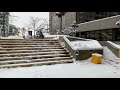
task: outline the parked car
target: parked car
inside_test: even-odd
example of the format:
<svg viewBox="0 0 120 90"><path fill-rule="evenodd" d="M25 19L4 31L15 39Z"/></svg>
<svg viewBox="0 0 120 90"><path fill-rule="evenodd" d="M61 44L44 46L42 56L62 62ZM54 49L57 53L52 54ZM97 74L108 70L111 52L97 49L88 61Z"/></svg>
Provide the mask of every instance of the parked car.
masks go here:
<svg viewBox="0 0 120 90"><path fill-rule="evenodd" d="M36 36L34 37L39 38L44 38L44 36L42 32L43 31L37 31L36 34Z"/></svg>

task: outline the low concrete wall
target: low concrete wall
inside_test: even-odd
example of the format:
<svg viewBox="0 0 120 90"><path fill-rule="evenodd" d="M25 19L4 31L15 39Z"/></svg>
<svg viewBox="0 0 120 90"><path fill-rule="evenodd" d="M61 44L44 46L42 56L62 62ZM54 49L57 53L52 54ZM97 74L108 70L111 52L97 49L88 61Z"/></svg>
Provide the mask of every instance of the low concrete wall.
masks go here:
<svg viewBox="0 0 120 90"><path fill-rule="evenodd" d="M72 41L75 41L75 40L82 40L83 41L89 40L87 39L85 40L86 39L76 38L74 37L72 38L72 37L65 37L65 36L61 36L59 37L60 42L64 42L65 46L66 49L69 51L75 60L85 60L89 58L90 58L92 53L98 53L103 55L103 49L95 49L95 50L77 50L78 51L74 50L74 48L72 46L70 40ZM68 39L68 38L70 38ZM70 40L69 39L70 39Z"/></svg>
<svg viewBox="0 0 120 90"><path fill-rule="evenodd" d="M100 41L98 42L102 45L100 46L106 46L106 43L108 42L104 41ZM114 43L120 45L120 41L111 41Z"/></svg>
<svg viewBox="0 0 120 90"><path fill-rule="evenodd" d="M108 48L109 49L115 54L113 55L115 55L119 58L120 58L120 54L119 51L120 53L120 48L119 47L115 47L117 46L113 43L113 45L111 41L111 44L109 40L109 43L107 40L106 45Z"/></svg>
<svg viewBox="0 0 120 90"><path fill-rule="evenodd" d="M102 46L106 46L106 41L98 41L101 45Z"/></svg>
<svg viewBox="0 0 120 90"><path fill-rule="evenodd" d="M113 41L113 43L120 45L120 41Z"/></svg>
<svg viewBox="0 0 120 90"><path fill-rule="evenodd" d="M64 36L60 36L59 39L61 43L62 41L65 45L65 47L70 53L73 57L74 59L78 59L76 57L76 52L72 47L70 44L70 41Z"/></svg>
<svg viewBox="0 0 120 90"><path fill-rule="evenodd" d="M97 50L82 50L76 51L80 54L76 55L76 56L78 60L85 60L90 58L93 52L94 53L98 53L103 55L103 50L101 49Z"/></svg>

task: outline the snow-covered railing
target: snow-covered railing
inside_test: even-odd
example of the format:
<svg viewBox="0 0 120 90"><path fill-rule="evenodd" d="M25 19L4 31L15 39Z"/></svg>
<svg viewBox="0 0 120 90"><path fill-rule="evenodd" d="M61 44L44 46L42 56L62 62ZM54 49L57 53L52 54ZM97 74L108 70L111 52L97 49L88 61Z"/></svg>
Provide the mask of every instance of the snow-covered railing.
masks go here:
<svg viewBox="0 0 120 90"><path fill-rule="evenodd" d="M106 45L119 59L120 57L120 45L118 45L110 41L106 41Z"/></svg>
<svg viewBox="0 0 120 90"><path fill-rule="evenodd" d="M84 46L84 43L86 46L86 42L89 42L90 44L90 40L92 43L92 40L90 39L79 38L75 37L66 36L62 36L58 38L60 39L60 41L64 43L66 49L70 52L74 59L79 60L84 60L90 58L92 53L97 52L95 53L103 54L103 49L101 45L99 43L99 42L96 41L95 46L93 43L93 46L87 44L87 47L82 47L81 49L81 47L77 47L77 50L75 45L77 44L77 46L79 46L78 43L80 42L80 45ZM73 44L74 40L75 42L78 41L80 41L77 43ZM97 48L98 45L100 46L98 47Z"/></svg>

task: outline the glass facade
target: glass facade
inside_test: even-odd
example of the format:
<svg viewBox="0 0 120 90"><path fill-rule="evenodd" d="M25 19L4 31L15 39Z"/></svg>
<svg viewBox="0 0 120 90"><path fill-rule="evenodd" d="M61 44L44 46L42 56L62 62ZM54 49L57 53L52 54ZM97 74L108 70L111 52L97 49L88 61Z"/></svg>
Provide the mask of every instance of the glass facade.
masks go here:
<svg viewBox="0 0 120 90"><path fill-rule="evenodd" d="M80 32L76 34L77 36L77 37L89 39L92 39L100 41L120 41L120 28L115 28L111 29L99 30L92 31Z"/></svg>

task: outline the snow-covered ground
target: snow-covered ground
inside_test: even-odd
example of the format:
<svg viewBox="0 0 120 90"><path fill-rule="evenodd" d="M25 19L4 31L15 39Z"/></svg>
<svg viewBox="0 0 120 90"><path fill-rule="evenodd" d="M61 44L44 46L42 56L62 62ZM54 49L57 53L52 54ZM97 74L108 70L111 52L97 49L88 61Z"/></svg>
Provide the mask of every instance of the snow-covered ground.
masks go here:
<svg viewBox="0 0 120 90"><path fill-rule="evenodd" d="M14 36L2 37L0 37L0 39L25 39L21 36L16 35Z"/></svg>
<svg viewBox="0 0 120 90"><path fill-rule="evenodd" d="M91 58L87 60L79 61L73 62L75 63L68 64L64 64L48 65L41 66L27 67L22 67L7 69L0 69L0 78L120 78L120 60L117 59L115 55L114 56L112 52L107 49L109 48L104 47L104 60L102 60L102 64L95 64L91 62Z"/></svg>
<svg viewBox="0 0 120 90"><path fill-rule="evenodd" d="M66 64L47 65L41 66L26 67L22 67L7 69L0 69L0 78L120 78L120 59L119 59L106 47L104 47L104 59L102 60L102 64L95 64L91 62L91 58L87 60L79 61L75 61L74 63ZM57 35L52 35L52 36L46 33L46 35L44 32L46 38L47 37L57 37L57 39L59 35L55 36ZM11 38L10 36L9 38Z"/></svg>

